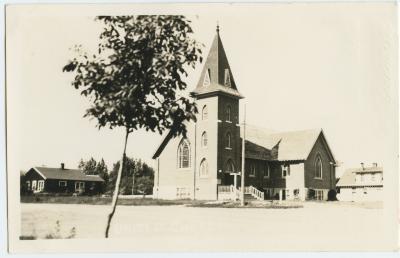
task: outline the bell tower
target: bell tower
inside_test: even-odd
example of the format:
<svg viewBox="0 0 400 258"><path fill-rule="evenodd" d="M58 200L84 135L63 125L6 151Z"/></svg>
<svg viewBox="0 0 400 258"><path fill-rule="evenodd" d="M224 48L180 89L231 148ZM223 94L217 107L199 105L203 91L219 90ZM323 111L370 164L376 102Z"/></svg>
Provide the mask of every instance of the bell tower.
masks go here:
<svg viewBox="0 0 400 258"><path fill-rule="evenodd" d="M238 91L220 36L219 27L217 25L216 34L214 38L198 82L196 87L190 94L195 98L199 112L197 117L196 130L196 163L198 179L196 184L198 189L197 196L206 198L212 196L202 196L202 189L210 187L217 190L217 185L228 185L233 184L233 177L229 174L240 171L240 158L241 152L239 118L239 100L244 97ZM208 172L206 177L204 172L205 166L207 166Z"/></svg>

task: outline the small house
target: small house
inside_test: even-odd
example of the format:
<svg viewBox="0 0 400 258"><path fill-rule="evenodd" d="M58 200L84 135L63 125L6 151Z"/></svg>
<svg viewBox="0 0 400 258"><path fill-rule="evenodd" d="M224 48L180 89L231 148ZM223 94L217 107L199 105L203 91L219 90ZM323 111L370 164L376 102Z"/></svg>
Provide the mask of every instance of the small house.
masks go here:
<svg viewBox="0 0 400 258"><path fill-rule="evenodd" d="M44 192L51 193L67 193L90 194L96 194L101 193L104 187L104 180L98 175L85 175L82 170L65 168L64 164L63 162L59 168L41 167L33 167L25 174L24 179L27 190L36 193Z"/></svg>
<svg viewBox="0 0 400 258"><path fill-rule="evenodd" d="M361 167L348 169L346 170L339 180L337 184L337 198L341 201L383 201L383 167L378 167L377 163L373 163L373 165L369 167L364 166L364 163L361 163Z"/></svg>

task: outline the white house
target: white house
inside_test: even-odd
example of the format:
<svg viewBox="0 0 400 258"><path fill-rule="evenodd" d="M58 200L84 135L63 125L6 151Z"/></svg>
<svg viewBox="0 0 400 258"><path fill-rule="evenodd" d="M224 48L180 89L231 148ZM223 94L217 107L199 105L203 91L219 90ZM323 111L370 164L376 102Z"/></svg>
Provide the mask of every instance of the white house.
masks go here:
<svg viewBox="0 0 400 258"><path fill-rule="evenodd" d="M373 163L372 167L365 167L363 162L360 167L346 170L339 180L337 184L337 191L338 193L337 198L341 201L379 201L383 200L383 167L378 167L377 163Z"/></svg>

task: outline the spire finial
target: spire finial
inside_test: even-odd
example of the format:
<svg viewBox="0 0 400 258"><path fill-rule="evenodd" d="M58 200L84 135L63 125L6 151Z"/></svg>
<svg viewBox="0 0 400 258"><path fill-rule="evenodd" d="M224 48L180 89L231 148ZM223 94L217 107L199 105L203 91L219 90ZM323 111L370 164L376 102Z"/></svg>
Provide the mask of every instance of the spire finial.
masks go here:
<svg viewBox="0 0 400 258"><path fill-rule="evenodd" d="M219 22L217 20L216 32L219 33Z"/></svg>

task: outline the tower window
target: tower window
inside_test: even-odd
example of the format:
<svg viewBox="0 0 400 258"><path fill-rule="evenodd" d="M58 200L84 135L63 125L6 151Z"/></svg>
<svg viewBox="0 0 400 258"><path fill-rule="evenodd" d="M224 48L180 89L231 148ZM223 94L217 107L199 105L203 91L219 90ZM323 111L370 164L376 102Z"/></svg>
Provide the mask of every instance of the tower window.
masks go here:
<svg viewBox="0 0 400 258"><path fill-rule="evenodd" d="M232 121L231 118L231 107L229 104L226 108L226 121L231 122Z"/></svg>
<svg viewBox="0 0 400 258"><path fill-rule="evenodd" d="M201 141L202 147L206 147L207 146L207 142L208 138L207 137L207 133L205 132L203 132L201 139Z"/></svg>
<svg viewBox="0 0 400 258"><path fill-rule="evenodd" d="M199 170L200 177L208 177L208 164L205 158L201 161L200 166L200 172Z"/></svg>
<svg viewBox="0 0 400 258"><path fill-rule="evenodd" d="M211 83L210 73L210 69L207 69L204 77L203 86L205 86L205 87L210 85Z"/></svg>
<svg viewBox="0 0 400 258"><path fill-rule="evenodd" d="M226 148L231 148L231 134L228 132L226 135Z"/></svg>
<svg viewBox="0 0 400 258"><path fill-rule="evenodd" d="M235 169L233 162L231 159L229 159L226 164L225 171L227 173L234 173Z"/></svg>
<svg viewBox="0 0 400 258"><path fill-rule="evenodd" d="M320 179L322 178L322 174L323 170L322 163L320 156L318 155L316 159L315 166L315 178L319 178Z"/></svg>
<svg viewBox="0 0 400 258"><path fill-rule="evenodd" d="M181 143L179 144L178 151L178 167L181 168L188 168L190 165L190 152L189 143L187 139L182 139Z"/></svg>
<svg viewBox="0 0 400 258"><path fill-rule="evenodd" d="M225 86L230 87L231 87L231 82L229 69L225 69L224 84Z"/></svg>
<svg viewBox="0 0 400 258"><path fill-rule="evenodd" d="M202 111L202 120L207 120L208 118L208 109L206 105L204 105Z"/></svg>

